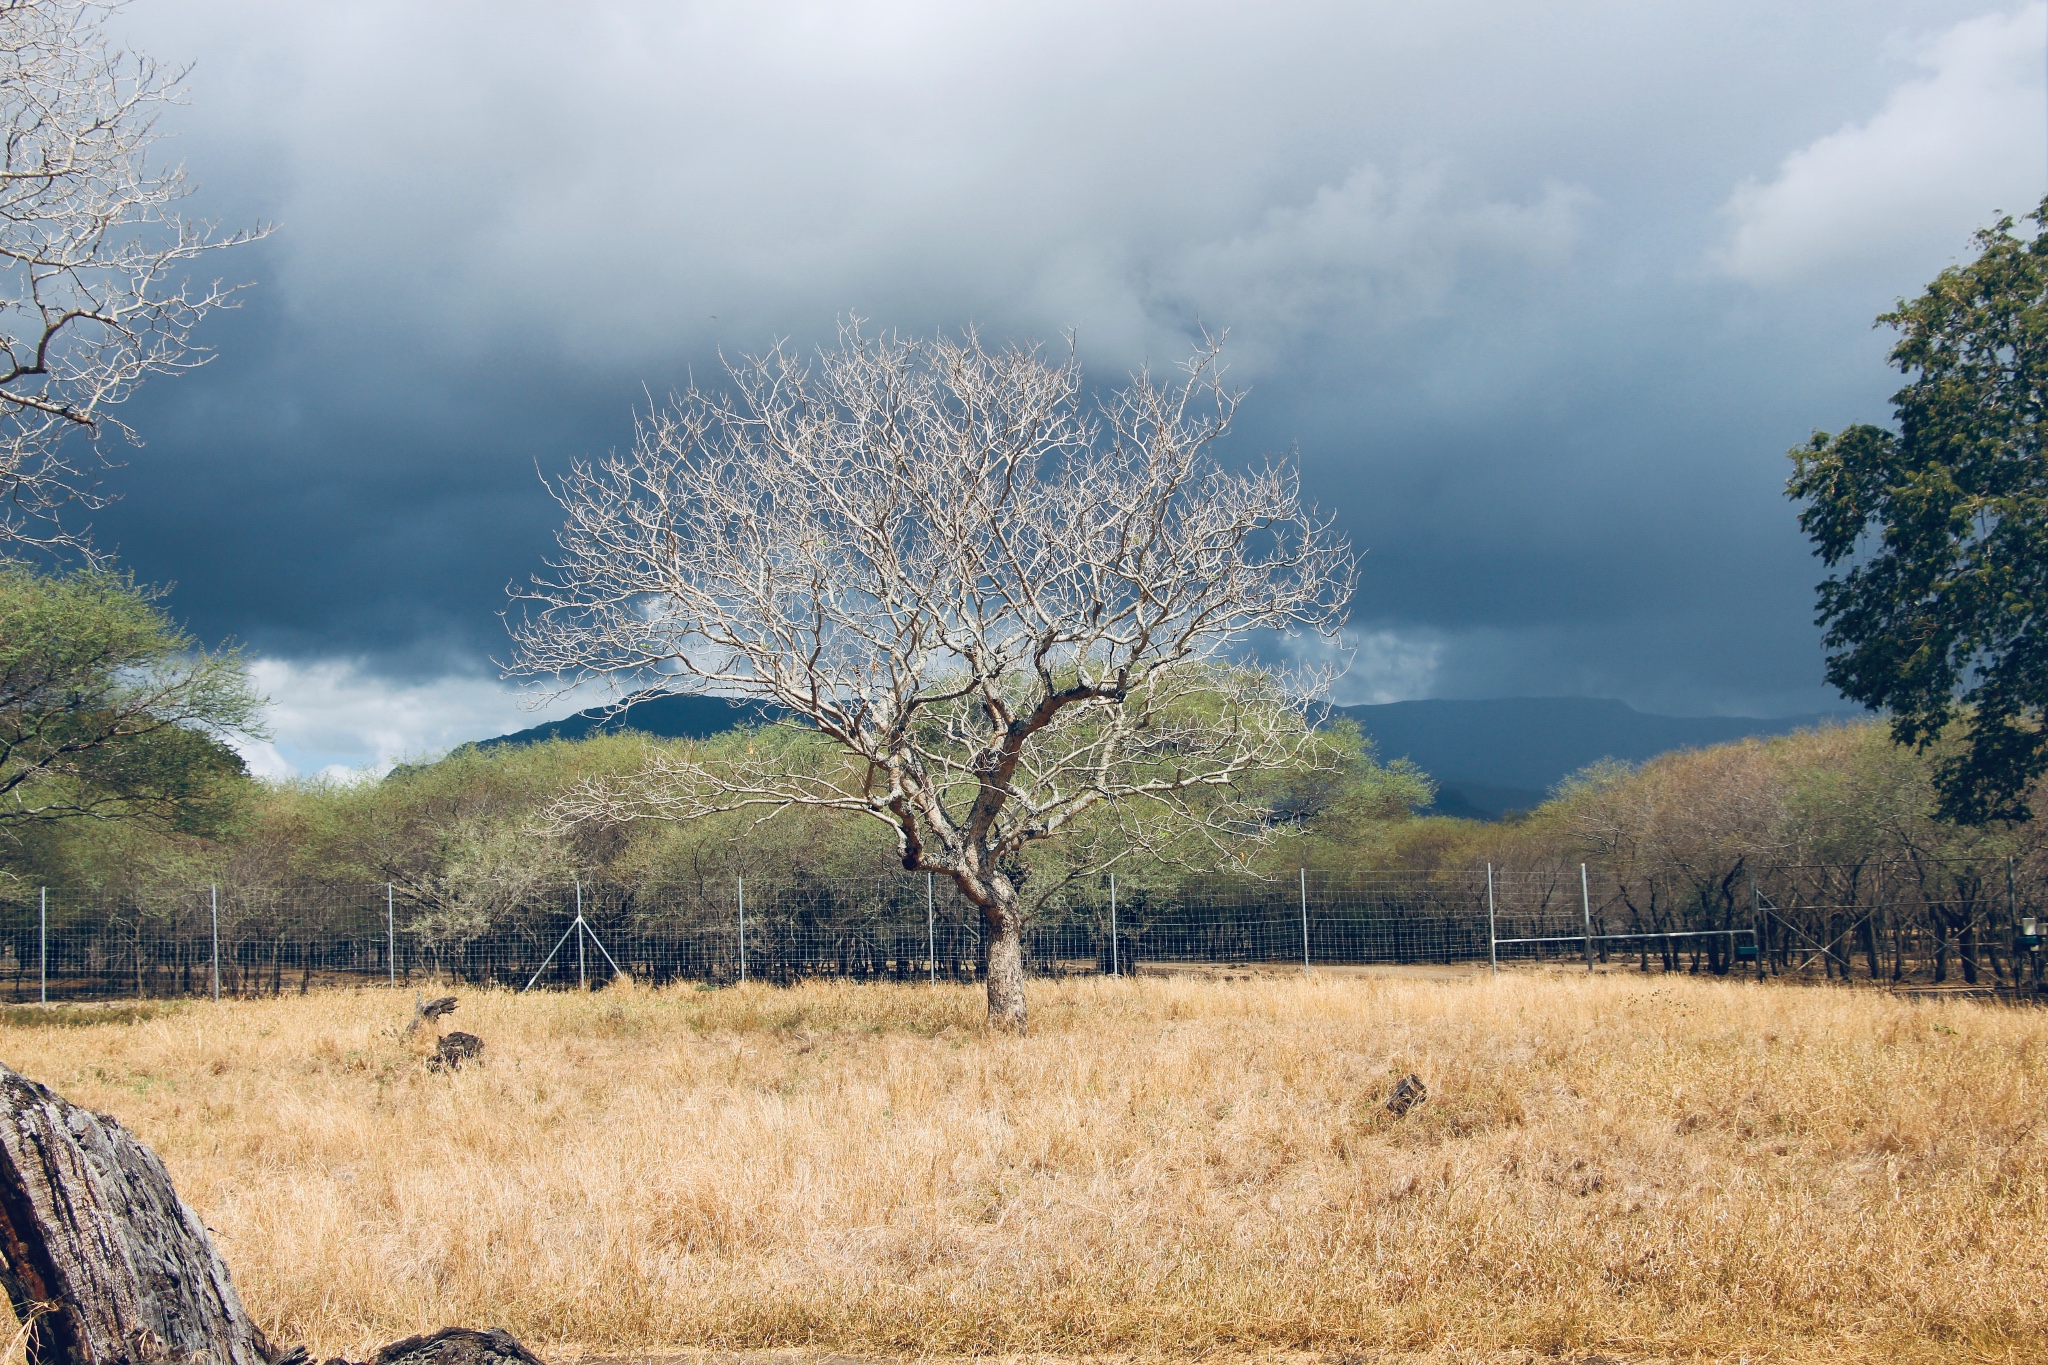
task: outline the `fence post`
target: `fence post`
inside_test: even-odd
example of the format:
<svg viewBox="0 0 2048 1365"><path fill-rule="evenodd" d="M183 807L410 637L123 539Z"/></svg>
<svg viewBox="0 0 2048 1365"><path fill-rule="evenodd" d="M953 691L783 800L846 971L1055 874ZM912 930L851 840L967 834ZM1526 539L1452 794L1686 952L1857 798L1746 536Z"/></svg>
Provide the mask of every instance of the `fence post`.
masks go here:
<svg viewBox="0 0 2048 1365"><path fill-rule="evenodd" d="M2014 860L2009 854L2007 870L2009 914L2016 942L2019 926L2014 875ZM2033 987L2038 995L2042 988L2042 953L2036 949L2028 952ZM2023 987L2021 967L2015 959L2013 974L2016 991Z"/></svg>
<svg viewBox="0 0 2048 1365"><path fill-rule="evenodd" d="M1116 882L1114 873L1109 873L1110 904L1110 939L1112 976L1120 976L1120 966L1118 952L1118 915Z"/></svg>
<svg viewBox="0 0 2048 1365"><path fill-rule="evenodd" d="M47 886L40 888L39 909L39 1004L47 1005Z"/></svg>
<svg viewBox="0 0 2048 1365"><path fill-rule="evenodd" d="M1757 951L1757 979L1761 984L1766 978L1764 944L1762 929L1762 908L1753 867L1748 872L1749 889L1752 908L1752 929L1753 941Z"/></svg>
<svg viewBox="0 0 2048 1365"><path fill-rule="evenodd" d="M586 949L585 936L587 932L584 919L580 880L580 875L575 875L574 879L575 895L575 925L577 932L579 979L579 991L587 991Z"/></svg>
<svg viewBox="0 0 2048 1365"><path fill-rule="evenodd" d="M1877 903L1880 930L1887 943L1887 950L1890 960L1890 979L1895 982L1901 978L1903 948L1889 915L1889 897L1883 894L1881 882Z"/></svg>
<svg viewBox="0 0 2048 1365"><path fill-rule="evenodd" d="M934 873L928 872L927 877L928 963L928 983L936 985L935 914Z"/></svg>
<svg viewBox="0 0 2048 1365"><path fill-rule="evenodd" d="M1584 922L1586 963L1589 973L1595 972L1592 928L1590 918L1590 898L1586 863L1581 863L1582 884L1582 910Z"/></svg>
<svg viewBox="0 0 2048 1365"><path fill-rule="evenodd" d="M209 884L211 923L211 998L217 1003L219 997L220 975L219 966L218 906L217 884Z"/></svg>
<svg viewBox="0 0 2048 1365"><path fill-rule="evenodd" d="M738 933L739 963L739 984L744 984L746 980L746 956L744 910L744 875L737 877Z"/></svg>
<svg viewBox="0 0 2048 1365"><path fill-rule="evenodd" d="M387 977L389 986L395 989L395 892L392 884L387 881Z"/></svg>
<svg viewBox="0 0 2048 1365"><path fill-rule="evenodd" d="M1498 970L1495 895L1493 866L1490 862L1486 864L1490 970L1497 975Z"/></svg>
<svg viewBox="0 0 2048 1365"><path fill-rule="evenodd" d="M1306 885L1305 867L1299 869L1300 885L1300 898L1302 921L1303 953L1304 971L1305 975L1310 974L1310 957L1308 904Z"/></svg>

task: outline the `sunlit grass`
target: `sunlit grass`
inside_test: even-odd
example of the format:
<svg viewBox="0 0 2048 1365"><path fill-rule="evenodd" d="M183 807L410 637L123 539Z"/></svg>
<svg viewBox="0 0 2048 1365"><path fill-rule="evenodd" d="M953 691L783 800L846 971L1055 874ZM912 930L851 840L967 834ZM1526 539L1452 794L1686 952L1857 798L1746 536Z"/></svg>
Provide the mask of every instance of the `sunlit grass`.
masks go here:
<svg viewBox="0 0 2048 1365"><path fill-rule="evenodd" d="M1437 1347L1841 1359L2024 1359L2048 1338L2048 1015L1972 1004L1910 1004L1881 995L1659 978L1505 976L1457 983L1356 978L1036 983L1029 1038L987 1036L973 988L862 986L464 996L451 1023L486 1039L485 1066L432 1076L400 1033L412 996L376 991L216 1004L57 1030L0 1018L0 1059L129 1124L158 1150L220 1241L246 1300L273 1336L327 1357L446 1323L506 1326L540 1347L805 1346L871 1353L1139 1353ZM1428 1082L1429 1100L1397 1121L1381 1099L1410 1070Z"/></svg>

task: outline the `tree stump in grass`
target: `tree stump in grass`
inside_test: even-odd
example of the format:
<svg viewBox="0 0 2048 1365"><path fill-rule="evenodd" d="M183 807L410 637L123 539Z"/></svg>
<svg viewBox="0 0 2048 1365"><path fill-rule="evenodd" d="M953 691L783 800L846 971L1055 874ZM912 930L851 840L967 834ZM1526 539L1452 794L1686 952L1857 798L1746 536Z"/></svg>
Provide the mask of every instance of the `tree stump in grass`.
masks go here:
<svg viewBox="0 0 2048 1365"><path fill-rule="evenodd" d="M454 1031L438 1039L434 1052L428 1057L428 1069L434 1072L458 1070L463 1061L479 1058L484 1046L482 1040L472 1034L459 1031Z"/></svg>
<svg viewBox="0 0 2048 1365"><path fill-rule="evenodd" d="M434 1031L438 1031L440 1020L457 1008L457 997L446 996L428 1000L416 992L415 1013L403 1032L406 1037L414 1035L424 1024Z"/></svg>
<svg viewBox="0 0 2048 1365"><path fill-rule="evenodd" d="M1427 1087L1418 1075L1409 1074L1396 1083L1385 1104L1386 1111L1397 1117L1403 1116L1414 1106L1427 1097Z"/></svg>
<svg viewBox="0 0 2048 1365"><path fill-rule="evenodd" d="M54 1305L33 1326L28 1357L39 1365L269 1365L276 1353L247 1314L203 1223L178 1196L159 1157L110 1117L72 1105L46 1088L0 1065L0 1279L18 1317L25 1320L42 1305Z"/></svg>
<svg viewBox="0 0 2048 1365"><path fill-rule="evenodd" d="M482 1331L463 1328L445 1328L433 1333L414 1336L384 1346L374 1356L368 1365L544 1365L536 1357L507 1332L497 1329Z"/></svg>
<svg viewBox="0 0 2048 1365"><path fill-rule="evenodd" d="M160 1158L113 1119L73 1104L0 1064L0 1281L19 1320L33 1320L27 1358L36 1365L310 1365L303 1347L279 1354L248 1316L204 1225L178 1196ZM388 1344L375 1354L370 1365L543 1365L504 1330L446 1329Z"/></svg>

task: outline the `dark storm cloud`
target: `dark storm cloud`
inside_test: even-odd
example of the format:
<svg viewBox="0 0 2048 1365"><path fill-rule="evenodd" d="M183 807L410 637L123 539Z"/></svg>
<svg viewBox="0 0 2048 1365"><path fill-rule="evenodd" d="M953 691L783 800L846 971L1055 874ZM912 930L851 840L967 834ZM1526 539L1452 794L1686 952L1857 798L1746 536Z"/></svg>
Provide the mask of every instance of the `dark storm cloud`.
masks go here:
<svg viewBox="0 0 2048 1365"><path fill-rule="evenodd" d="M1236 377L1254 389L1235 451L1299 448L1307 484L1369 550L1358 604L1355 696L1592 693L1678 710L1805 711L1825 705L1810 601L1815 572L1782 498L1783 450L1814 426L1880 418L1890 385L1870 316L1962 251L1970 228L2039 196L2041 9L1899 2L1775 5L924 5L280 6L159 1L130 12L139 44L197 66L177 148L222 217L280 219L278 235L234 265L260 284L245 311L211 329L222 356L207 372L147 389L134 415L151 443L119 477L129 498L100 525L145 576L179 581L178 606L205 635L237 634L273 656L274 687L321 675L337 716L382 687L426 699L443 677L451 711L400 738L418 746L493 728L472 681L499 645L503 584L535 567L555 520L533 472L620 443L641 396L781 335L814 342L847 310L911 331L976 321L987 333L1054 340L1070 326L1097 377L1178 357L1200 324L1230 328ZM300 754L344 752L333 735Z"/></svg>

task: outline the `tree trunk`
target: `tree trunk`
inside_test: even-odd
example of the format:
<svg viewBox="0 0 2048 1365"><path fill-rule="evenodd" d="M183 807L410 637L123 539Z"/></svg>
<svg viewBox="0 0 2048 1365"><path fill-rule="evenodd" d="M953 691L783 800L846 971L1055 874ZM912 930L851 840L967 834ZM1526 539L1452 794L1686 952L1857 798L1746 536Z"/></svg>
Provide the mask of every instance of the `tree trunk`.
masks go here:
<svg viewBox="0 0 2048 1365"><path fill-rule="evenodd" d="M986 994L989 1026L994 1029L1021 1034L1025 1032L1027 1022L1021 928L1021 916L1015 907L992 907L986 916L987 936Z"/></svg>
<svg viewBox="0 0 2048 1365"><path fill-rule="evenodd" d="M267 1365L276 1354L246 1312L202 1222L179 1198L160 1159L114 1120L70 1104L44 1087L0 1065L0 1281L20 1318L39 1302L57 1306L35 1324L28 1355L44 1365L167 1365L174 1362L208 1361L215 1365Z"/></svg>

